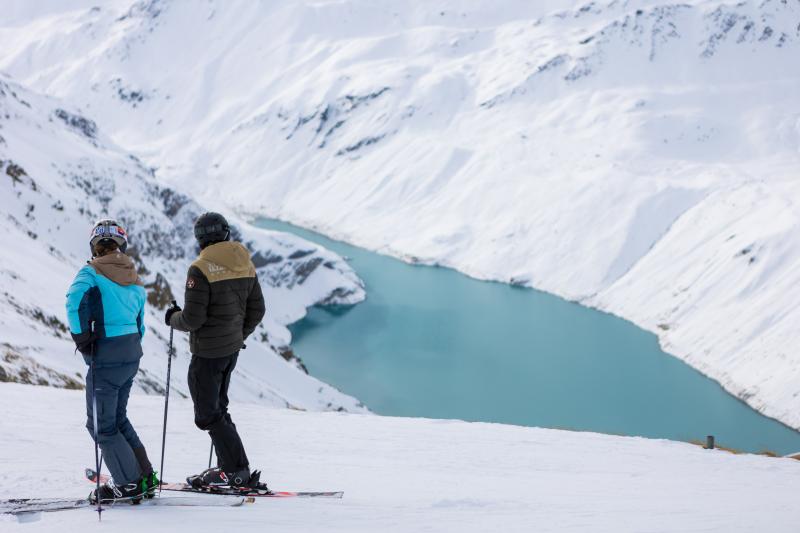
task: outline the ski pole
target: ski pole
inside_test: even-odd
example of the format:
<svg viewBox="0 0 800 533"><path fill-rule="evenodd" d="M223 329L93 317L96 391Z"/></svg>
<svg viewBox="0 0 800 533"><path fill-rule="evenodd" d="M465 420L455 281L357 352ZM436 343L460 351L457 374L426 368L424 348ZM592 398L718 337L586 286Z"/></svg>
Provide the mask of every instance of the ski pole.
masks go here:
<svg viewBox="0 0 800 533"><path fill-rule="evenodd" d="M170 386L171 364L173 353L173 340L174 328L170 327L170 334L168 356L168 362L166 382L165 397L164 417L162 435L162 442L159 484L159 494L161 493L163 482L164 461L165 449L165 444L167 421L168 405ZM176 305L175 300L172 305Z"/></svg>
<svg viewBox="0 0 800 533"><path fill-rule="evenodd" d="M95 358L95 351L94 340L92 340L90 351L91 369L90 369L92 384L92 405L93 421L96 469L96 490L95 495L97 502L98 521L101 521L101 517L102 509L99 491L100 491L100 458L98 436L99 432L98 427L97 402L96 393ZM94 337L95 327L95 321L91 321L90 326L91 336Z"/></svg>
<svg viewBox="0 0 800 533"><path fill-rule="evenodd" d="M208 466L209 470L211 468L212 456L213 456L214 446L213 441L212 441L210 449L209 460Z"/></svg>

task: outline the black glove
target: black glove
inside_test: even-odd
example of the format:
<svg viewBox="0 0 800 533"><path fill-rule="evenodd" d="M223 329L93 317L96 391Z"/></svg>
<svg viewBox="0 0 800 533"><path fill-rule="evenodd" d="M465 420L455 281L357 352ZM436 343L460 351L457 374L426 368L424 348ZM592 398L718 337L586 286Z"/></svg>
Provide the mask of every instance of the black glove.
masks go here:
<svg viewBox="0 0 800 533"><path fill-rule="evenodd" d="M165 324L169 327L171 324L171 318L173 314L177 312L182 310L175 300L173 300L171 306L166 310L165 315Z"/></svg>
<svg viewBox="0 0 800 533"><path fill-rule="evenodd" d="M76 345L76 349L81 352L81 354L88 357L94 355L94 351L93 346L96 339L97 338L93 331L79 334L71 334Z"/></svg>

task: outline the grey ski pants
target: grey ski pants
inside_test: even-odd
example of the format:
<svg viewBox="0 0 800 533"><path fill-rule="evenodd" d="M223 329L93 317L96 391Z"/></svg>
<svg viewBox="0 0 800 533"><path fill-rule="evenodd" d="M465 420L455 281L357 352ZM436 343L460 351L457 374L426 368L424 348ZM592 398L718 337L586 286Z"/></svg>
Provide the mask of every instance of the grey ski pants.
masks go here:
<svg viewBox="0 0 800 533"><path fill-rule="evenodd" d="M123 365L95 368L96 377L95 390L98 414L98 442L103 454L104 460L115 483L119 485L138 481L143 474L133 450L143 446L129 419L126 411L130 390L139 366L138 362ZM92 404L92 376L89 368L86 380L87 428L90 434L94 437L94 426Z"/></svg>

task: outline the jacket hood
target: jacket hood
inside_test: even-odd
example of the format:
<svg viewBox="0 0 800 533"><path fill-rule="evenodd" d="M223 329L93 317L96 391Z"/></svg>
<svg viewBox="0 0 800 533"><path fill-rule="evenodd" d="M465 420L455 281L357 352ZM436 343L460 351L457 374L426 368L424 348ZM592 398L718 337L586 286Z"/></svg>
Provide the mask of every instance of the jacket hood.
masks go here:
<svg viewBox="0 0 800 533"><path fill-rule="evenodd" d="M203 249L200 254L199 258L206 261L223 267L235 273L245 273L249 272L254 268L251 259L250 253L241 243L233 241L225 241L210 245Z"/></svg>
<svg viewBox="0 0 800 533"><path fill-rule="evenodd" d="M100 274L120 285L124 286L135 285L143 285L138 276L134 262L130 257L118 251L104 256L93 259L89 264Z"/></svg>

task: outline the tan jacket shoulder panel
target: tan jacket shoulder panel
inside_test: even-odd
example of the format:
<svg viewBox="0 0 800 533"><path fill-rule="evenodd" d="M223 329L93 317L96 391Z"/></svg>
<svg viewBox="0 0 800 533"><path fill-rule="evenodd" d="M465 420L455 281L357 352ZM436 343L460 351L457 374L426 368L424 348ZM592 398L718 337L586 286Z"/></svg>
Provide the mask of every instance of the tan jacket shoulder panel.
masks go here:
<svg viewBox="0 0 800 533"><path fill-rule="evenodd" d="M255 268L250 257L250 254L242 244L234 241L227 241L211 245L201 251L200 256L191 264L201 271L210 283L256 276Z"/></svg>

